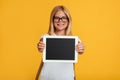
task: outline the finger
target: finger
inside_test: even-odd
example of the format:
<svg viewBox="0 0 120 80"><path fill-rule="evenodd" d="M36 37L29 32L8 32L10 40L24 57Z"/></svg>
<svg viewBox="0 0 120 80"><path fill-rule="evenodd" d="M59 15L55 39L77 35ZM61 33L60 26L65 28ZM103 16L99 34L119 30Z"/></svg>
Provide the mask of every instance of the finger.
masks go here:
<svg viewBox="0 0 120 80"><path fill-rule="evenodd" d="M43 48L39 49L42 51L43 51Z"/></svg>
<svg viewBox="0 0 120 80"><path fill-rule="evenodd" d="M38 44L40 46L45 46L45 44L40 44L42 43Z"/></svg>
<svg viewBox="0 0 120 80"><path fill-rule="evenodd" d="M43 43L43 41L40 41L40 43Z"/></svg>
<svg viewBox="0 0 120 80"><path fill-rule="evenodd" d="M84 49L84 47L78 47L78 49Z"/></svg>
<svg viewBox="0 0 120 80"><path fill-rule="evenodd" d="M38 45L44 44L42 41L40 41L39 40Z"/></svg>
<svg viewBox="0 0 120 80"><path fill-rule="evenodd" d="M79 48L84 48L84 46L82 45L78 45Z"/></svg>
<svg viewBox="0 0 120 80"><path fill-rule="evenodd" d="M84 50L84 48L82 47L78 47L79 50Z"/></svg>
<svg viewBox="0 0 120 80"><path fill-rule="evenodd" d="M83 46L78 46L78 48L83 48Z"/></svg>
<svg viewBox="0 0 120 80"><path fill-rule="evenodd" d="M76 51L79 52L80 51L78 47L76 47Z"/></svg>
<svg viewBox="0 0 120 80"><path fill-rule="evenodd" d="M46 44L42 41L40 41L41 44Z"/></svg>
<svg viewBox="0 0 120 80"><path fill-rule="evenodd" d="M77 44L79 45L83 45L83 43L81 42L79 43Z"/></svg>
<svg viewBox="0 0 120 80"><path fill-rule="evenodd" d="M42 52L43 52L43 49L38 49Z"/></svg>
<svg viewBox="0 0 120 80"><path fill-rule="evenodd" d="M77 45L75 48L78 52L79 48Z"/></svg>
<svg viewBox="0 0 120 80"><path fill-rule="evenodd" d="M79 45L84 46L82 42L81 42L79 43L77 44Z"/></svg>
<svg viewBox="0 0 120 80"><path fill-rule="evenodd" d="M43 46L38 46L38 48L43 49L45 47Z"/></svg>
<svg viewBox="0 0 120 80"><path fill-rule="evenodd" d="M45 46L45 44L43 43L39 43L38 46Z"/></svg>
<svg viewBox="0 0 120 80"><path fill-rule="evenodd" d="M84 52L84 50L80 50L77 52Z"/></svg>
<svg viewBox="0 0 120 80"><path fill-rule="evenodd" d="M41 44L42 45L38 45L38 47L45 47L45 45Z"/></svg>
<svg viewBox="0 0 120 80"><path fill-rule="evenodd" d="M84 47L80 45L78 45L77 48L79 49L83 49Z"/></svg>
<svg viewBox="0 0 120 80"><path fill-rule="evenodd" d="M38 47L45 47L45 45L39 44Z"/></svg>
<svg viewBox="0 0 120 80"><path fill-rule="evenodd" d="M77 49L75 50L79 52L80 50L84 50L84 47L82 46L76 46L75 48Z"/></svg>

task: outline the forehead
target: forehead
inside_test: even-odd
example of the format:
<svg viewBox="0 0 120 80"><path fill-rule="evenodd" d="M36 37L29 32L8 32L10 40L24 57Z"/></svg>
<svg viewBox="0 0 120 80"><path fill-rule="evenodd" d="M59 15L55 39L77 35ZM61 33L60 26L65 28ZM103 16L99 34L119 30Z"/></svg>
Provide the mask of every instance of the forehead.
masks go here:
<svg viewBox="0 0 120 80"><path fill-rule="evenodd" d="M61 16L66 16L64 12L61 10L60 10L56 12L55 15L56 16L63 17Z"/></svg>

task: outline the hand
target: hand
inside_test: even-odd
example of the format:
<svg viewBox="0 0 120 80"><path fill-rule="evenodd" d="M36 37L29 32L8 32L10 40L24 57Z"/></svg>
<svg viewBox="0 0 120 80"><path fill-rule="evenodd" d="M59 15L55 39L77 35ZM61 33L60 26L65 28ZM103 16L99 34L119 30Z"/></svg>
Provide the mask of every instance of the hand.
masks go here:
<svg viewBox="0 0 120 80"><path fill-rule="evenodd" d="M76 51L79 53L83 53L84 51L84 46L82 42L78 42L78 44L76 46Z"/></svg>
<svg viewBox="0 0 120 80"><path fill-rule="evenodd" d="M43 52L43 51L45 47L45 43L44 45L43 41L39 41L39 43L37 45L39 51L42 52Z"/></svg>

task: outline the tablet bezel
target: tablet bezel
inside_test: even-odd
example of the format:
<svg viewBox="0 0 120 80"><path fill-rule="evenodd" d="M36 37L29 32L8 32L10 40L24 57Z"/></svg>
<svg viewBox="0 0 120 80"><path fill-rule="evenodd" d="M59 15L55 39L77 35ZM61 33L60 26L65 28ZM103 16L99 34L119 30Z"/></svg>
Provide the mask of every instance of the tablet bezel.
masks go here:
<svg viewBox="0 0 120 80"><path fill-rule="evenodd" d="M58 39L56 38L67 39L75 39L75 47L78 43L78 37L76 36L44 36L43 39L43 43L45 43L45 47L43 51L43 62L70 62L74 63L78 62L78 54L76 50L75 51L75 59L73 60L46 60L46 42L47 38L53 38Z"/></svg>

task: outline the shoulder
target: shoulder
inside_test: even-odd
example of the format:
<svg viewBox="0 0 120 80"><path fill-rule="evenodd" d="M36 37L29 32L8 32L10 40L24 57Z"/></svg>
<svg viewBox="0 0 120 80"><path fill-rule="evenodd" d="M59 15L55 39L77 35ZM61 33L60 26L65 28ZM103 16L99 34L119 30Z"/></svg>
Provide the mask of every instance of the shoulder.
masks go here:
<svg viewBox="0 0 120 80"><path fill-rule="evenodd" d="M42 34L40 37L41 40L44 36L49 36L49 34Z"/></svg>
<svg viewBox="0 0 120 80"><path fill-rule="evenodd" d="M82 42L80 38L78 36L78 42Z"/></svg>
<svg viewBox="0 0 120 80"><path fill-rule="evenodd" d="M76 36L77 38L75 39L79 42L82 42L79 36L77 35L73 35L71 36Z"/></svg>

